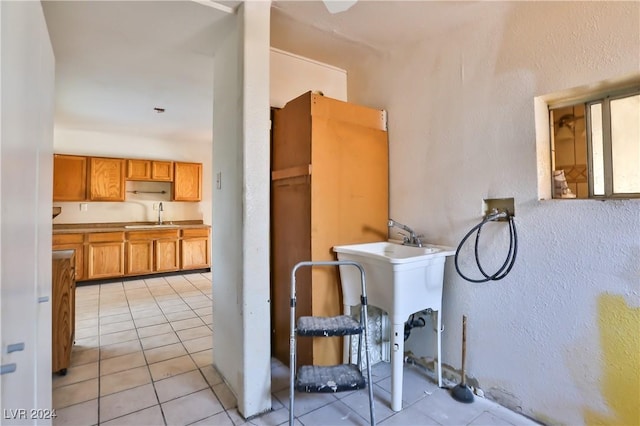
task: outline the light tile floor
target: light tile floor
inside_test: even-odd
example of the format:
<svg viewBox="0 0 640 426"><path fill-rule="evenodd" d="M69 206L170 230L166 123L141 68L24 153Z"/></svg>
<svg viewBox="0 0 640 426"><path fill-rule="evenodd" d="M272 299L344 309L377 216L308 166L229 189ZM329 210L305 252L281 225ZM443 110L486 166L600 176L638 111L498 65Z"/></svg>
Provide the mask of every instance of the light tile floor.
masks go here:
<svg viewBox="0 0 640 426"><path fill-rule="evenodd" d="M72 362L66 376L53 375L53 405L58 413L53 425L233 425L278 425L288 423L288 399L289 369L277 360L272 360L272 411L246 421L238 414L235 398L212 365L212 325L211 274L189 274L105 284L78 286L76 296L76 342L72 354ZM397 414L390 410L390 365L382 363L373 367L375 408L378 423L382 425L532 425L536 423L487 400L477 398L473 404L462 404L452 399L446 390L440 389L417 367L405 365L403 397L403 410ZM296 425L369 425L368 392L362 391L334 394L295 394Z"/></svg>

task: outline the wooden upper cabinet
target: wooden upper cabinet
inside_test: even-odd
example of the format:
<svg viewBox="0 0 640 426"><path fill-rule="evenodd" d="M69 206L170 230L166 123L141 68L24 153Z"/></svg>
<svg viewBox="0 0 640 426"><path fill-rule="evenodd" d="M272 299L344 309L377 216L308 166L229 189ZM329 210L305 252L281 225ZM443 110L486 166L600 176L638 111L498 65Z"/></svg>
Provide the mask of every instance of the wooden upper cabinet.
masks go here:
<svg viewBox="0 0 640 426"><path fill-rule="evenodd" d="M202 163L196 163L174 162L174 169L173 201L201 201L202 195Z"/></svg>
<svg viewBox="0 0 640 426"><path fill-rule="evenodd" d="M165 181L169 182L173 181L173 162L169 161L156 161L150 160L128 159L127 162L127 170L126 179L129 180L152 181Z"/></svg>
<svg viewBox="0 0 640 426"><path fill-rule="evenodd" d="M87 199L87 157L55 154L54 156L53 177L53 201L82 201Z"/></svg>
<svg viewBox="0 0 640 426"><path fill-rule="evenodd" d="M90 158L89 177L89 199L93 201L124 201L125 197L125 171L126 163L125 159L93 157Z"/></svg>
<svg viewBox="0 0 640 426"><path fill-rule="evenodd" d="M173 181L174 176L173 173L173 162L169 161L152 161L151 168L151 176L152 180L157 181Z"/></svg>
<svg viewBox="0 0 640 426"><path fill-rule="evenodd" d="M151 160L146 160L128 159L127 162L127 172L126 179L131 180L142 180L146 181L151 179Z"/></svg>

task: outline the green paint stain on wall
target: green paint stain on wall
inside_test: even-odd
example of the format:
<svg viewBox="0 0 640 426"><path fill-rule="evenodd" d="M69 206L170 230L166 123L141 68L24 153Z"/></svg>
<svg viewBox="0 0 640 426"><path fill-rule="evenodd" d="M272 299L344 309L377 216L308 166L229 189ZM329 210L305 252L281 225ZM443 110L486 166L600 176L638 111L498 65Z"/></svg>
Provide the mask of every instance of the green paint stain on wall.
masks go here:
<svg viewBox="0 0 640 426"><path fill-rule="evenodd" d="M590 425L609 425L632 426L640 425L640 308L630 308L622 296L603 294L598 301L598 313L601 349L603 354L603 375L600 381L600 390L606 402L610 409L610 413L599 413L589 409L585 409L585 422Z"/></svg>

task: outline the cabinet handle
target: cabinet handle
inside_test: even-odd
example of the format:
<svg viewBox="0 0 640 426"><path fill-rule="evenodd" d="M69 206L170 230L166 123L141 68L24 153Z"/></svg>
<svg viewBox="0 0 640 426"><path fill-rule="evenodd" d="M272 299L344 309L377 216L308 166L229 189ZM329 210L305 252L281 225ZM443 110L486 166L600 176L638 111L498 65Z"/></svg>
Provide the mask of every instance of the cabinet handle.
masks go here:
<svg viewBox="0 0 640 426"><path fill-rule="evenodd" d="M23 351L25 347L25 344L22 342L18 343L10 344L7 346L7 353L10 353L19 351Z"/></svg>
<svg viewBox="0 0 640 426"><path fill-rule="evenodd" d="M17 365L14 363L12 363L10 364L1 365L0 368L0 375L2 375L15 372L17 368Z"/></svg>

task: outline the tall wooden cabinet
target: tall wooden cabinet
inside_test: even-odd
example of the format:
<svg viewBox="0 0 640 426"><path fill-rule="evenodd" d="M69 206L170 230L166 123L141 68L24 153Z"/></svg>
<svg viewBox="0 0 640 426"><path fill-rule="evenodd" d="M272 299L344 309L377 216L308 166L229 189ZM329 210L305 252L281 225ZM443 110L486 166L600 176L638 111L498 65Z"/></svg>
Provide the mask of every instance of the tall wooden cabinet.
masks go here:
<svg viewBox="0 0 640 426"><path fill-rule="evenodd" d="M65 375L70 364L75 328L75 252L71 250L54 250L52 254L52 371Z"/></svg>
<svg viewBox="0 0 640 426"><path fill-rule="evenodd" d="M335 260L332 246L386 240L388 233L388 143L384 111L343 102L309 92L289 102L274 114L272 151L272 281L271 285L273 334L272 345L274 356L288 365L289 357L290 274L294 264L304 260ZM338 316L342 311L340 286L337 268L304 269L297 274L297 315ZM298 339L298 358L300 364L335 364L341 362L341 338L313 339Z"/></svg>
<svg viewBox="0 0 640 426"><path fill-rule="evenodd" d="M125 185L126 163L125 159L111 158L91 157L89 164L89 199L92 201L125 201Z"/></svg>
<svg viewBox="0 0 640 426"><path fill-rule="evenodd" d="M87 199L87 157L79 156L55 154L53 166L53 201L82 201Z"/></svg>

